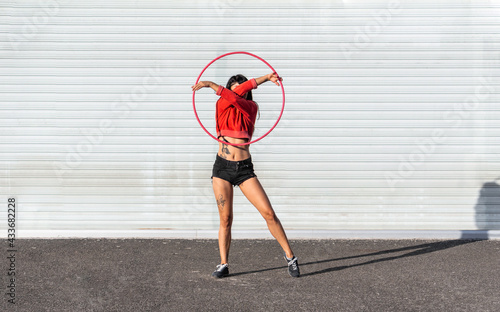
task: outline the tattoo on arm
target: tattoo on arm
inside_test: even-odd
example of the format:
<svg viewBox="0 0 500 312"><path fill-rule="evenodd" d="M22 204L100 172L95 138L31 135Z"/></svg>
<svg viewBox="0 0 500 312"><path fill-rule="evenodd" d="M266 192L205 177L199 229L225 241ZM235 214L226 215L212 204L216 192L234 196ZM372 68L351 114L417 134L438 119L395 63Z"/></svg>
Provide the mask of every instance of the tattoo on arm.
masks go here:
<svg viewBox="0 0 500 312"><path fill-rule="evenodd" d="M225 198L224 200L222 195L222 193L217 200L217 204L220 208L222 211L226 202Z"/></svg>

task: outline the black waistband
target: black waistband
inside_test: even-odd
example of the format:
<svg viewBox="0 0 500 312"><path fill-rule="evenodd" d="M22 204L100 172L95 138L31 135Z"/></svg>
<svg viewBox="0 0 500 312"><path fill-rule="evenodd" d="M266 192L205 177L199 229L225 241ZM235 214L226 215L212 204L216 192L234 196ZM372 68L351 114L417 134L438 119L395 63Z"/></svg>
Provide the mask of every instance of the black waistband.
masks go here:
<svg viewBox="0 0 500 312"><path fill-rule="evenodd" d="M227 143L231 143L228 141L227 140L224 136L220 136L217 138L223 138L221 139Z"/></svg>
<svg viewBox="0 0 500 312"><path fill-rule="evenodd" d="M216 161L226 166L227 167L233 167L237 168L243 165L250 164L252 163L251 157L248 158L244 160L238 161L232 161L225 159L221 157L217 154L217 156Z"/></svg>

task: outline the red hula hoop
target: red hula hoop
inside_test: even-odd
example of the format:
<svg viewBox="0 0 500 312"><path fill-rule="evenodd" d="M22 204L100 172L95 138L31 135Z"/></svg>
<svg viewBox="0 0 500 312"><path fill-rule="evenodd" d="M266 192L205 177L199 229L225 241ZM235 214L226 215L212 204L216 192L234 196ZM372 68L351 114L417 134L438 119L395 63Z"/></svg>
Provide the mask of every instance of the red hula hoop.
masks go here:
<svg viewBox="0 0 500 312"><path fill-rule="evenodd" d="M193 97L192 97L194 113L198 122L204 131L210 136L214 139L221 143L230 145L234 146L238 146L249 145L258 141L262 139L268 135L276 127L280 120L282 116L284 110L285 102L285 94L282 80L280 80L280 85L283 99L281 111L279 116L277 120L273 126L264 135L259 138L249 142L245 143L230 143L220 140L210 133L204 126L199 118L196 110L195 99L195 91L193 91ZM229 55L236 54L244 54L249 55L256 58L260 60L264 63L271 69L273 73L277 73L272 66L262 58L254 54L248 52L240 51L236 52L230 52L219 56L206 65L199 75L195 83L195 85L198 83L205 70L212 64L219 59Z"/></svg>

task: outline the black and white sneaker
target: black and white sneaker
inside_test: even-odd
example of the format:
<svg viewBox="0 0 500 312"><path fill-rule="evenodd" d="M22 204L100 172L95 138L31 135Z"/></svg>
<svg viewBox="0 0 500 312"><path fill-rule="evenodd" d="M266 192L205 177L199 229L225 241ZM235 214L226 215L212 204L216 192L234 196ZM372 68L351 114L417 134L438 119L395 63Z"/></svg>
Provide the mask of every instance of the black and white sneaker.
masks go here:
<svg viewBox="0 0 500 312"><path fill-rule="evenodd" d="M288 263L288 272L290 276L295 277L299 277L300 275L298 260L296 256L295 256L291 259L287 258L285 254L284 256L285 259Z"/></svg>
<svg viewBox="0 0 500 312"><path fill-rule="evenodd" d="M228 264L218 264L216 270L212 273L212 277L219 278L227 277L229 274Z"/></svg>

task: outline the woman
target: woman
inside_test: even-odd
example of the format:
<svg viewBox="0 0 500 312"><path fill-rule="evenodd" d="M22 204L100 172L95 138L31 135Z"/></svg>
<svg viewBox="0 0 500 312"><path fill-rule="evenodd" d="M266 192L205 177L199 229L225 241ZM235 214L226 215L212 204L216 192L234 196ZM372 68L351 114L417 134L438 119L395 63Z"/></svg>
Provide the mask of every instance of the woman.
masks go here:
<svg viewBox="0 0 500 312"><path fill-rule="evenodd" d="M233 217L233 186L238 186L247 199L254 205L264 218L270 231L284 250L284 256L288 264L288 272L293 278L300 275L297 259L294 255L280 221L276 215L264 190L254 172L249 149L249 145L235 146L219 142L219 148L213 168L212 179L213 188L220 216L219 243L221 262L212 274L213 277L221 278L229 275L228 258L231 240L231 229ZM216 105L216 128L218 138L225 142L235 144L249 142L252 136L258 108L257 104L253 100L251 90L265 82L270 81L279 86L280 79L275 72L267 75L249 80L242 75L237 75L230 78L225 88L210 81L202 81L191 87L193 92L206 87L213 89L220 98Z"/></svg>

